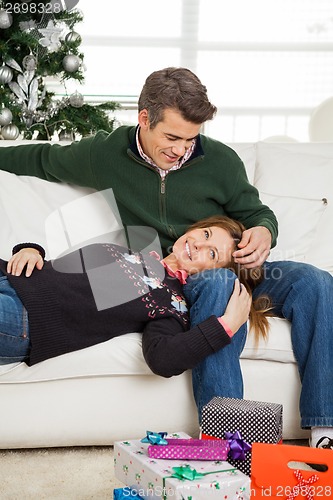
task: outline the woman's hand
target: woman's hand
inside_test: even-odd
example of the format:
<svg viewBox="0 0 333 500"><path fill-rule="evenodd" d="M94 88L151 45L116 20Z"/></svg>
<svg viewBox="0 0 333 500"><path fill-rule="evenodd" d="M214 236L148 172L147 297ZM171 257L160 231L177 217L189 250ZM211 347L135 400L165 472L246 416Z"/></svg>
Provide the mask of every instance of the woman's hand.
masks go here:
<svg viewBox="0 0 333 500"><path fill-rule="evenodd" d="M24 248L12 256L7 265L7 272L15 276L20 276L26 265L25 277L30 277L35 267L39 270L41 270L44 264L44 261L37 249L31 248Z"/></svg>
<svg viewBox="0 0 333 500"><path fill-rule="evenodd" d="M232 295L231 295L224 314L222 318L231 330L233 334L237 332L242 325L247 321L249 316L251 305L252 300L250 295L244 286L240 284L239 280L235 279L234 288Z"/></svg>

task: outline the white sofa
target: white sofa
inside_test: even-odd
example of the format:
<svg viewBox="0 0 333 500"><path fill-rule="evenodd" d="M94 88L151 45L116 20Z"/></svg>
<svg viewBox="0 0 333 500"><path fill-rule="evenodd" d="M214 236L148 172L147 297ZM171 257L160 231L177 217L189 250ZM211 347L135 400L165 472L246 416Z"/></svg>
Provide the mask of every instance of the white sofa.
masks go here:
<svg viewBox="0 0 333 500"><path fill-rule="evenodd" d="M195 437L198 433L197 415L192 395L190 371L167 380L151 373L141 355L140 334L132 333L96 346L46 361L32 367L22 363L0 368L0 448L22 448L54 446L109 445L116 440L127 439L144 435L146 430L163 431L184 431ZM245 163L250 180L257 186L263 199L276 213L280 223L279 245L271 252L271 258L307 261L333 273L333 143L287 143L283 144L259 142L255 144L231 144ZM22 241L37 241L45 245L50 253L79 244L83 237L100 237L117 226L117 222L103 202L99 194L86 189L54 184L29 177L19 177L0 171L0 255L8 259L13 244ZM284 410L283 437L290 439L305 437L308 432L300 429L298 406L300 382L291 347L289 323L285 320L272 318L268 343L262 342L256 351L250 334L241 358L245 387L245 399L282 403ZM20 142L0 141L0 147L9 146ZM79 213L82 221L74 220Z"/></svg>

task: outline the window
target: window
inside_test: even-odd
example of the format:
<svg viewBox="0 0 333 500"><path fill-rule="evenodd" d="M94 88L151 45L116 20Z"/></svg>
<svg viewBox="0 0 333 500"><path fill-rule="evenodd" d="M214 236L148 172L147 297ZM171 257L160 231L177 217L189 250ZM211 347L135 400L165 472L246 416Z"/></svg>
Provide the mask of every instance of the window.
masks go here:
<svg viewBox="0 0 333 500"><path fill-rule="evenodd" d="M86 82L79 90L91 100L106 97L124 102L125 109L119 113L119 121L137 121L135 108L138 95L147 75L157 69L169 66L186 66L193 70L207 87L210 99L219 109L215 119L205 125L205 133L226 142L259 140L272 135L289 135L300 141L307 141L309 116L314 108L333 94L333 0L221 0L169 0L165 5L152 0L129 0L118 2L80 0L78 5L85 17L84 22L77 29L83 37L82 49L85 54Z"/></svg>

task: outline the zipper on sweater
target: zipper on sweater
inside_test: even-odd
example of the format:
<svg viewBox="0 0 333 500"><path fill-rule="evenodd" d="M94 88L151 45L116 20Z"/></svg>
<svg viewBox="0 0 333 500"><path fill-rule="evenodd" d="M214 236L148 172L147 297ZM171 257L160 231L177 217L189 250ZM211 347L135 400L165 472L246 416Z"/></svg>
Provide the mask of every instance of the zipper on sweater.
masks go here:
<svg viewBox="0 0 333 500"><path fill-rule="evenodd" d="M166 225L167 224L166 215L166 179L161 179L160 184L160 211L161 219L162 223Z"/></svg>

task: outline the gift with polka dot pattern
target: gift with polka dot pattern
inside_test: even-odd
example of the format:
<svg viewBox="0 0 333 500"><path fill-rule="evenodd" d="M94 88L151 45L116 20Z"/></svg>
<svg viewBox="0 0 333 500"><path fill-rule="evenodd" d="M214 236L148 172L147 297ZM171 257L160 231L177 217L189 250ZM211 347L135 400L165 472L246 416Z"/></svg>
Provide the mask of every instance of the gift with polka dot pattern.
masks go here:
<svg viewBox="0 0 333 500"><path fill-rule="evenodd" d="M203 408L201 430L203 439L216 438L225 439L225 433L234 433L238 431L244 441L252 445L253 442L270 443L278 443L282 441L282 405L277 403L263 402L232 398L214 397ZM236 467L244 473L250 476L251 470L251 450L245 454L245 460L238 460L230 457L230 451L227 461Z"/></svg>

